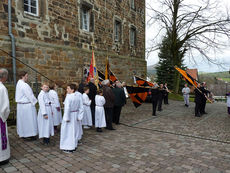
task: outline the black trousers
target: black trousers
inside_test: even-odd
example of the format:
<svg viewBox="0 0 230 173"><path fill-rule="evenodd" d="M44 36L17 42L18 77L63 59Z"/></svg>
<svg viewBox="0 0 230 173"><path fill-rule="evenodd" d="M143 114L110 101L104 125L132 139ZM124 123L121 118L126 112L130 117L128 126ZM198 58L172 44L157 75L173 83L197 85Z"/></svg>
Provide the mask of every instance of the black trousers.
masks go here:
<svg viewBox="0 0 230 173"><path fill-rule="evenodd" d="M92 120L93 125L95 125L95 105L91 105L90 108L91 108Z"/></svg>
<svg viewBox="0 0 230 173"><path fill-rule="evenodd" d="M168 92L164 97L164 104L168 104Z"/></svg>
<svg viewBox="0 0 230 173"><path fill-rule="evenodd" d="M202 100L204 101L201 103L201 107L200 110L201 108L200 113L203 114L205 113L206 101L207 100Z"/></svg>
<svg viewBox="0 0 230 173"><path fill-rule="evenodd" d="M158 111L161 111L162 109L162 104L163 98L160 98L158 101Z"/></svg>
<svg viewBox="0 0 230 173"><path fill-rule="evenodd" d="M195 116L201 116L201 103L195 103Z"/></svg>
<svg viewBox="0 0 230 173"><path fill-rule="evenodd" d="M152 100L152 111L153 109L152 115L156 115L156 110L158 102L158 100Z"/></svg>
<svg viewBox="0 0 230 173"><path fill-rule="evenodd" d="M112 129L113 127L112 128L113 114L113 108L105 108L105 114L106 122L106 126L108 129Z"/></svg>
<svg viewBox="0 0 230 173"><path fill-rule="evenodd" d="M121 106L114 106L113 111L113 123L118 124L119 124L120 116L122 108Z"/></svg>

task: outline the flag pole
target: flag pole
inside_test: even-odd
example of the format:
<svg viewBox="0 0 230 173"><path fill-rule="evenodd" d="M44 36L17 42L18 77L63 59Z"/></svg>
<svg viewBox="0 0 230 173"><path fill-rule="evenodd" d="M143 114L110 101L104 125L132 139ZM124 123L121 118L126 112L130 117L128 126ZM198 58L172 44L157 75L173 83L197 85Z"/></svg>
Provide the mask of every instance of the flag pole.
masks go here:
<svg viewBox="0 0 230 173"><path fill-rule="evenodd" d="M201 90L196 87L194 83L191 84L200 92L200 93L204 95L207 100L211 103L214 103L205 95L207 94L204 94ZM176 68L179 68L176 66L173 67L180 73ZM182 73L181 75L183 76Z"/></svg>

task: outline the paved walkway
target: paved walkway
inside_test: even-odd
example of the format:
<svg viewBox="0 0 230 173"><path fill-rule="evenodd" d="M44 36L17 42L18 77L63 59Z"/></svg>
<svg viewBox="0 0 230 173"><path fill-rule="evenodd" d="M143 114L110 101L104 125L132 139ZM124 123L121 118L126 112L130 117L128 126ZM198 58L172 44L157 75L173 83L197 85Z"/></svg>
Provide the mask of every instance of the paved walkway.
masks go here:
<svg viewBox="0 0 230 173"><path fill-rule="evenodd" d="M189 173L197 172L218 173L230 173L230 117L227 116L225 104L218 103L212 104L207 104L207 109L208 114L200 118L194 116L194 103L188 108L184 107L182 102L170 101L170 105L164 106L162 112L158 112L158 117L151 117L151 104L146 103L137 109L130 103L123 109L121 120L122 124L114 127L118 130L112 131L104 130L104 132L99 134L93 129L85 130L84 133L83 145L79 146L76 152L72 154L65 154L59 150L59 134L52 138L52 142L50 146L43 146L40 140L32 142L26 141L19 139L16 133L15 127L9 128L11 149L11 159L9 164L0 168L0 172L24 172L22 173L33 172L39 173L48 172L73 172L82 173L115 172L119 173L148 172L165 173L170 172L180 173L184 172Z"/></svg>

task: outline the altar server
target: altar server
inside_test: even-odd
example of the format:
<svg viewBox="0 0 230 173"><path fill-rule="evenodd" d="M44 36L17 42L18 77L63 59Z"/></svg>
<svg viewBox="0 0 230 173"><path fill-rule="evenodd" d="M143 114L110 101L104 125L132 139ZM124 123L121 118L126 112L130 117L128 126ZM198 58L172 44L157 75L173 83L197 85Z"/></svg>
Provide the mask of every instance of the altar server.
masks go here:
<svg viewBox="0 0 230 173"><path fill-rule="evenodd" d="M8 93L6 87L2 84L7 80L8 76L8 72L7 70L2 68L3 69L0 69L0 108L0 165L2 165L8 163L10 156L10 148L8 136L7 125L7 119L9 115L10 111L9 106L9 102Z"/></svg>
<svg viewBox="0 0 230 173"><path fill-rule="evenodd" d="M57 85L54 83L50 83L49 86L50 90L49 91L49 96L51 100L51 105L53 113L54 129L56 133L57 131L57 126L61 124L62 119L62 115L60 107L60 104L57 92L56 93Z"/></svg>
<svg viewBox="0 0 230 173"><path fill-rule="evenodd" d="M98 91L98 95L96 95L95 100L96 107L95 108L95 127L97 128L97 132L102 132L102 128L105 127L106 127L105 113L104 106L105 102L106 102L104 97L103 96L103 92L101 89Z"/></svg>
<svg viewBox="0 0 230 173"><path fill-rule="evenodd" d="M61 127L60 140L60 149L62 150L66 153L71 153L76 150L78 143L77 139L76 141L76 136L78 136L79 132L79 128L76 127L80 124L77 123L76 117L78 117L80 104L81 101L80 98L76 99L75 90L76 92L76 85L74 84L69 84L67 87L67 95L64 102L64 113Z"/></svg>
<svg viewBox="0 0 230 173"><path fill-rule="evenodd" d="M54 136L54 132L53 115L53 111L51 105L51 100L49 96L49 87L48 83L43 83L41 89L42 87L42 89L38 96L39 107L38 118L38 124L39 134L39 138L43 138L43 142L46 146L47 145L50 143L50 136Z"/></svg>
<svg viewBox="0 0 230 173"><path fill-rule="evenodd" d="M77 108L78 112L78 114L76 114L76 124L77 122L76 131L77 131L76 136L76 142L79 144L81 144L81 140L83 135L82 122L82 120L84 115L83 100L82 94L79 92L78 91L78 87L79 87L78 83L76 83L76 87L75 96L78 101L79 99L79 104Z"/></svg>
<svg viewBox="0 0 230 173"><path fill-rule="evenodd" d="M90 104L91 106L91 101L88 96L89 92L89 87L84 87L83 100L84 114L83 118L82 123L86 129L90 127L91 125L92 127L92 118Z"/></svg>
<svg viewBox="0 0 230 173"><path fill-rule="evenodd" d="M35 97L31 88L26 82L28 79L28 73L24 71L23 71L19 73L19 78L20 78L17 83L16 88L15 100L17 103L17 132L20 138L27 138L36 139L37 133L38 135L37 118L37 112L35 106L36 102L37 104L37 100Z"/></svg>

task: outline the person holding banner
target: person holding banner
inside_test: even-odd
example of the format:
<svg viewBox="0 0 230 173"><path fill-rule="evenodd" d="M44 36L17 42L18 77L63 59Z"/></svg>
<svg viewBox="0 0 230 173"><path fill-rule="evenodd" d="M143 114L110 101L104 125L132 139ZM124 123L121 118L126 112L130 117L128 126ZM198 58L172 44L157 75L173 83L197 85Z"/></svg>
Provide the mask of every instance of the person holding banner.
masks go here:
<svg viewBox="0 0 230 173"><path fill-rule="evenodd" d="M201 107L203 99L203 94L200 89L201 89L201 87L199 83L198 82L197 88L194 90L195 94L195 116L197 117L201 117Z"/></svg>

